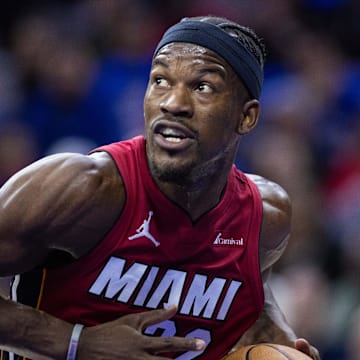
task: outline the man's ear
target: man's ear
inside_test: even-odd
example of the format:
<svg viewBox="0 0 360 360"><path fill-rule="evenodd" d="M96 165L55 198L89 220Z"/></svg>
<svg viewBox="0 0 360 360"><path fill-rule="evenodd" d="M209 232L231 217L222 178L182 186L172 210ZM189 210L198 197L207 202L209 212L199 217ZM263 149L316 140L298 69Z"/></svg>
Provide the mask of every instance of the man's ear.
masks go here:
<svg viewBox="0 0 360 360"><path fill-rule="evenodd" d="M251 131L256 125L259 117L260 109L260 104L258 100L254 99L253 99L244 103L240 117L237 129L237 131L240 135L244 135Z"/></svg>

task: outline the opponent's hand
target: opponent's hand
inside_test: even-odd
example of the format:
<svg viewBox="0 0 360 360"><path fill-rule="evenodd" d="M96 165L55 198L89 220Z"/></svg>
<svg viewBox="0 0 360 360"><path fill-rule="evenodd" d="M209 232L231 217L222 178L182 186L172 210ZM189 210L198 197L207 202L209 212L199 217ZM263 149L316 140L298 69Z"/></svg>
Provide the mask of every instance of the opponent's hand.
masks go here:
<svg viewBox="0 0 360 360"><path fill-rule="evenodd" d="M301 338L297 338L299 339L296 339L294 345L296 349L304 353L312 358L312 359L317 360L321 360L319 352L315 347L311 346L309 342L305 339Z"/></svg>
<svg viewBox="0 0 360 360"><path fill-rule="evenodd" d="M137 360L151 360L170 359L157 354L167 352L194 351L200 351L204 349L205 345L203 340L197 339L174 337L154 337L141 334L145 328L151 325L157 324L173 317L177 310L177 306L171 306L166 309L154 310L125 316L113 321L92 327L85 327L81 335L79 343L77 360L87 359L88 360L93 359L112 360L116 359Z"/></svg>

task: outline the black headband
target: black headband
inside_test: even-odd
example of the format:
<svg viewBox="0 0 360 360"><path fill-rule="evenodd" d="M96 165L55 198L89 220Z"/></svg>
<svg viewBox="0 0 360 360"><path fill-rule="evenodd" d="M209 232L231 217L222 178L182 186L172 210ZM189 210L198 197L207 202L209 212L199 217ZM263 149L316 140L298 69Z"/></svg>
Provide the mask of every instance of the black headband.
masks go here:
<svg viewBox="0 0 360 360"><path fill-rule="evenodd" d="M167 44L174 42L183 42L196 44L207 48L213 51L223 58L234 70L243 82L253 98L259 99L263 81L263 70L257 59L239 42L232 36L219 27L215 25L200 21L186 20L178 23L168 29L165 33L157 46L154 55L155 56L161 48Z"/></svg>

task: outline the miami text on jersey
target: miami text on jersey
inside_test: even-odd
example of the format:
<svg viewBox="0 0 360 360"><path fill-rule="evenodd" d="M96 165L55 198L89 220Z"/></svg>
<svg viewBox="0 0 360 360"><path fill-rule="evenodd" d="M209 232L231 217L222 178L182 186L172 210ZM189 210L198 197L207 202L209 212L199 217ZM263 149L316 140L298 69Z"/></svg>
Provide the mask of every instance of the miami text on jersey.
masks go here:
<svg viewBox="0 0 360 360"><path fill-rule="evenodd" d="M174 304L178 305L180 314L217 320L225 320L232 303L243 282L218 277L214 277L210 282L208 275L198 274L193 274L188 286L185 286L185 281L190 274L184 271L173 269L168 269L161 276L159 267L136 262L127 268L126 259L111 257L88 291L92 294L120 302L152 309L168 306Z"/></svg>

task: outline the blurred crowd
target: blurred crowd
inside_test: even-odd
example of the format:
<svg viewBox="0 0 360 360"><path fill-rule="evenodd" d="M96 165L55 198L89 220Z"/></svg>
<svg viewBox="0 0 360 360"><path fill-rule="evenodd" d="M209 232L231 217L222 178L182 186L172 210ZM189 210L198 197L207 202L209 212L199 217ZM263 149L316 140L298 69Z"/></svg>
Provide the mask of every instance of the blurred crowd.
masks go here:
<svg viewBox="0 0 360 360"><path fill-rule="evenodd" d="M244 138L240 146L237 163L243 170L260 174L281 184L288 192L293 202L293 220L290 244L284 256L274 270L272 284L277 299L298 335L308 338L319 348L326 360L358 360L360 344L360 50L360 0L110 0L42 1L2 1L0 32L0 184L25 165L45 155L65 151L87 152L96 146L130 137L143 132L143 101L153 49L165 28L183 17L210 14L224 16L253 28L264 38L268 51L260 122L256 130Z"/></svg>

